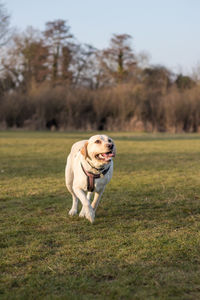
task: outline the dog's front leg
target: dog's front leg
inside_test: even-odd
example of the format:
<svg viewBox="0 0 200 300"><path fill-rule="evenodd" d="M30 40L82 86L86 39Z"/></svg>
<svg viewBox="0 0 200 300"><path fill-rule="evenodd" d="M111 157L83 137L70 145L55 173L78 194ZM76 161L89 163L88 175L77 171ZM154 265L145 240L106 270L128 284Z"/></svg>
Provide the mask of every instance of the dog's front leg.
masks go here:
<svg viewBox="0 0 200 300"><path fill-rule="evenodd" d="M85 217L85 210L83 205L82 208L79 214L79 217ZM91 203L90 200L91 200L92 192L88 192L87 194L87 198L90 203Z"/></svg>
<svg viewBox="0 0 200 300"><path fill-rule="evenodd" d="M95 192L94 199L91 205L94 210L95 213L96 211L96 210L99 204L101 197L103 193L104 189L103 190L99 192Z"/></svg>
<svg viewBox="0 0 200 300"><path fill-rule="evenodd" d="M95 214L95 213L92 207L91 206L89 199L87 198L85 193L84 191L80 189L74 188L74 191L76 195L80 200L83 206L82 210L84 211L84 216L92 223L94 222Z"/></svg>

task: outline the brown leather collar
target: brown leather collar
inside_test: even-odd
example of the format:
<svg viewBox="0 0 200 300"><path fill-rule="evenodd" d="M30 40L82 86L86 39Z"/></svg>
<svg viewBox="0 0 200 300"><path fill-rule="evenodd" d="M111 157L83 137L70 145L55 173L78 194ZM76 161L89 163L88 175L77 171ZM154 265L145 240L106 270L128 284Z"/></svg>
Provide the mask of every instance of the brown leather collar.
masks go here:
<svg viewBox="0 0 200 300"><path fill-rule="evenodd" d="M95 179L99 178L102 176L100 175L105 175L108 171L110 168L110 166L105 170L102 172L98 174L96 174L89 172L86 170L84 168L81 162L81 166L83 171L87 177L87 191L93 192L94 190Z"/></svg>

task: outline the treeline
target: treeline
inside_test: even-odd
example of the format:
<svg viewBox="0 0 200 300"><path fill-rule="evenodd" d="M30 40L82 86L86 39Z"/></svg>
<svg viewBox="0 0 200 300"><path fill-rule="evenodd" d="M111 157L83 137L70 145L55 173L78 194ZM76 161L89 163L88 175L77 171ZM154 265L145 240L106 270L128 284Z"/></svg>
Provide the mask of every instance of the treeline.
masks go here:
<svg viewBox="0 0 200 300"><path fill-rule="evenodd" d="M113 130L136 131L145 131L194 132L198 132L200 128L200 88L197 86L189 90L181 91L174 86L170 87L167 92L162 94L158 90L144 89L144 84L137 84L127 83L108 88L93 90L82 88L75 89L68 87L61 86L53 87L46 86L35 89L25 93L19 92L15 92L5 95L1 101L0 109L1 128L24 128L34 130L41 130L45 129L58 130Z"/></svg>
<svg viewBox="0 0 200 300"><path fill-rule="evenodd" d="M195 132L200 131L200 88L198 80L181 74L175 75L163 66L148 66L143 63L145 57L136 55L131 47L131 37L127 34L118 35L114 34L107 49L100 50L88 45L79 44L73 35L67 22L63 20L58 20L46 23L44 32L29 28L24 33L14 34L6 44L0 37L0 47L7 50L1 52L0 95L0 125L1 129L12 128L25 128L35 130L51 129L64 130L113 130ZM1 15L5 14L0 5L0 28L2 23ZM8 20L3 28L8 28Z"/></svg>

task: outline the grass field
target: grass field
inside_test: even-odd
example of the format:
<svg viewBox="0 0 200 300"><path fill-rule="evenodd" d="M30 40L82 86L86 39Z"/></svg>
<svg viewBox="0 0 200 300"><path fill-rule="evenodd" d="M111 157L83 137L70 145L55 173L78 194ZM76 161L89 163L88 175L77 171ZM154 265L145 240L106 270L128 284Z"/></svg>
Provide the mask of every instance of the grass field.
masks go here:
<svg viewBox="0 0 200 300"><path fill-rule="evenodd" d="M73 142L90 136L92 134L80 133L41 133L19 132L1 132L0 137L0 255L0 299L182 299L200 299L200 135L185 135L114 133L110 133L117 145L113 179L107 187L97 212L95 221L92 226L87 220L68 216L72 198L65 188L64 177L64 170L67 154Z"/></svg>

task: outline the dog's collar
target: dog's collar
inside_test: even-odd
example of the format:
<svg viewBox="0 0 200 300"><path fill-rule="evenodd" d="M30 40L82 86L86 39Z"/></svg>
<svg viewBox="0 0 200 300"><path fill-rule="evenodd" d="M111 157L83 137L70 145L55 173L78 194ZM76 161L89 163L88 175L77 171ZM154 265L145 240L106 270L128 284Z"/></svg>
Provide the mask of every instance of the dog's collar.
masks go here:
<svg viewBox="0 0 200 300"><path fill-rule="evenodd" d="M105 170L104 169L104 167L98 168L97 168L93 165L90 163L88 159L86 159L86 161L90 166L91 167L96 170L99 171Z"/></svg>
<svg viewBox="0 0 200 300"><path fill-rule="evenodd" d="M90 172L86 170L85 169L82 164L81 162L81 166L83 171L87 177L87 191L93 192L94 190L95 179L100 178L103 174L103 176L106 175L107 171L108 172L110 168L110 166L102 172L98 174L95 174Z"/></svg>

